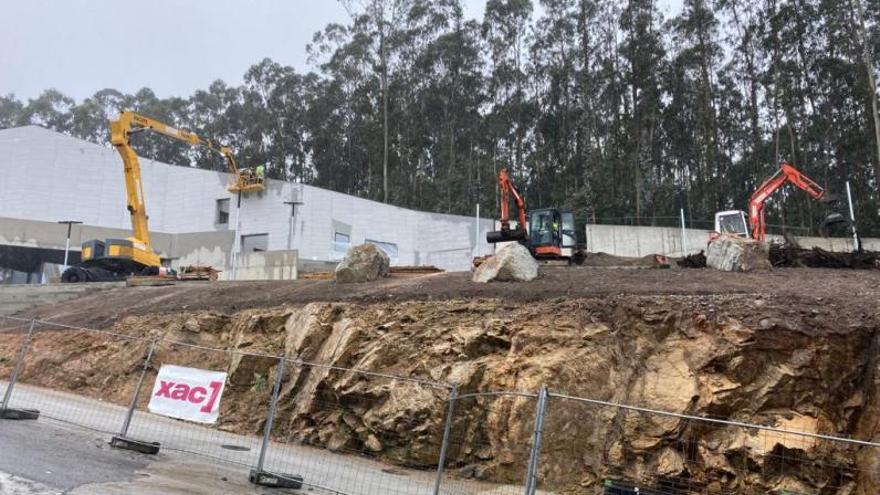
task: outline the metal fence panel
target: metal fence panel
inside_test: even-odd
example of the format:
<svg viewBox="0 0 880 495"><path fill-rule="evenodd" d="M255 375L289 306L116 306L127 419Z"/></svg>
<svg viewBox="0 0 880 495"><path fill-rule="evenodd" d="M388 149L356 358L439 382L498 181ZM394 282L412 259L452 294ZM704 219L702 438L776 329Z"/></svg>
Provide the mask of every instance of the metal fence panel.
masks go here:
<svg viewBox="0 0 880 495"><path fill-rule="evenodd" d="M254 467L259 456L261 427L265 420L272 392L273 375L279 359L268 356L216 349L183 343L161 341L156 344L126 437L147 442L160 442L162 450L171 450L191 453L227 462ZM220 399L219 417L216 424L201 424L176 419L149 412L148 405L158 372L163 364L173 365L228 373L227 381Z"/></svg>
<svg viewBox="0 0 880 495"><path fill-rule="evenodd" d="M491 493L495 495L521 495L524 491L531 451L536 415L537 393L502 392L463 393L454 403L453 418L445 469L447 474L442 486L441 493L458 494Z"/></svg>
<svg viewBox="0 0 880 495"><path fill-rule="evenodd" d="M441 447L449 387L435 383L380 374L288 360L286 366L264 470L272 473L291 476L302 476L307 486L348 494L433 494L438 457Z"/></svg>
<svg viewBox="0 0 880 495"><path fill-rule="evenodd" d="M31 319L25 319L9 317L0 315L0 408L4 407L2 401L4 398L17 361L20 354L22 345L27 335L31 323Z"/></svg>
<svg viewBox="0 0 880 495"><path fill-rule="evenodd" d="M823 435L796 426L817 426L815 419L788 414L774 425L762 426L669 413L556 395L551 397L545 428L545 439L540 470L544 489L567 494L627 494L636 493L653 495L720 494L774 494L802 495L872 493L875 487L861 486L862 492L855 491L863 479L876 479L880 473L878 465L858 460L865 455L876 460L880 445Z"/></svg>
<svg viewBox="0 0 880 495"><path fill-rule="evenodd" d="M110 332L71 327L48 322L36 321L9 403L9 408L36 409L40 411L40 417L107 433L115 432L122 424L142 359L149 345L147 340Z"/></svg>

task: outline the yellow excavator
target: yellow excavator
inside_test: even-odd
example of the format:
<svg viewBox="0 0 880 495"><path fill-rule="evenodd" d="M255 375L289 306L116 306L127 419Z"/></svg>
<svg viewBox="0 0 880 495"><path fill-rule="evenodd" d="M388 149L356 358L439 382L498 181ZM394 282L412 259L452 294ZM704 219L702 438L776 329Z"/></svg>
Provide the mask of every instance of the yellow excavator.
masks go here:
<svg viewBox="0 0 880 495"><path fill-rule="evenodd" d="M81 245L81 263L66 269L62 276L62 283L123 280L132 275L158 275L164 272L159 255L152 249L138 157L131 145L131 136L141 132L152 132L197 146L204 146L224 156L231 175L228 191L238 194L263 191L265 187L264 177L250 169L239 170L231 150L209 139L202 138L189 131L173 127L130 111L123 111L116 120L110 121L111 143L123 159L127 202L127 208L130 213L133 235L126 239L89 240Z"/></svg>

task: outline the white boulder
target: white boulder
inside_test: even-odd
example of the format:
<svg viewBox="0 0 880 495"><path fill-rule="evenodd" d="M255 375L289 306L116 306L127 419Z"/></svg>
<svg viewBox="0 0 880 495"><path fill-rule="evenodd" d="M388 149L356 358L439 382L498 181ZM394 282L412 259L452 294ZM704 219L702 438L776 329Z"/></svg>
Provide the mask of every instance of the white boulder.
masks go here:
<svg viewBox="0 0 880 495"><path fill-rule="evenodd" d="M770 270L772 266L769 259L769 248L765 243L733 235L722 235L710 243L707 250L706 261L707 266L723 271L738 272L748 272L762 270Z"/></svg>
<svg viewBox="0 0 880 495"><path fill-rule="evenodd" d="M374 281L389 275L390 269L390 260L386 253L371 243L349 247L345 257L337 266L335 270L335 278L337 283L350 283Z"/></svg>
<svg viewBox="0 0 880 495"><path fill-rule="evenodd" d="M485 283L495 280L500 281L530 281L536 278L538 274L538 264L532 256L527 248L518 243L511 243L498 251L495 255L488 258L475 269L472 279L474 282Z"/></svg>

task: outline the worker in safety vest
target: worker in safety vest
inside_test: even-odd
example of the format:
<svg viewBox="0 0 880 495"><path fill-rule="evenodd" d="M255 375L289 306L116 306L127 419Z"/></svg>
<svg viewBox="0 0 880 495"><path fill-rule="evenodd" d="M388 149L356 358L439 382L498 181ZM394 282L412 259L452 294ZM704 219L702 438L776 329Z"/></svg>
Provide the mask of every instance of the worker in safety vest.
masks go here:
<svg viewBox="0 0 880 495"><path fill-rule="evenodd" d="M256 167L256 175L257 179L261 181L264 179L265 175L265 165L261 164Z"/></svg>

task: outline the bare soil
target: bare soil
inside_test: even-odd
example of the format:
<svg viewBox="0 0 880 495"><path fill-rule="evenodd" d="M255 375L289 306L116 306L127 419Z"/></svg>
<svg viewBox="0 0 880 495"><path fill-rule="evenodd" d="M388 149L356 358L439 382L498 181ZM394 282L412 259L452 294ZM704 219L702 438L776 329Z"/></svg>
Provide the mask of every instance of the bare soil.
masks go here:
<svg viewBox="0 0 880 495"><path fill-rule="evenodd" d="M708 269L643 269L545 266L541 268L539 278L527 284L508 282L477 284L470 281L470 273L442 273L417 276L394 276L378 282L355 284L337 284L331 280L306 280L274 282L186 282L174 286L121 288L104 291L65 302L27 310L19 315L89 327L106 328L125 316L208 310L228 314L246 309L305 304L311 302L348 302L355 303L486 298L515 302L622 295L701 295L760 294L796 299L810 307L818 303L851 312L873 312L880 297L880 270L844 270L801 268L776 269L768 273L726 273Z"/></svg>

